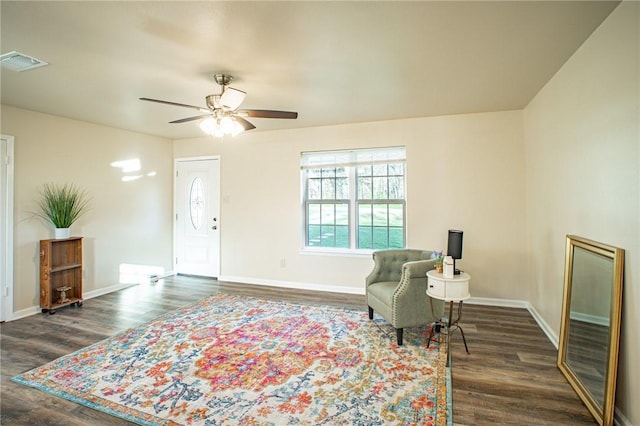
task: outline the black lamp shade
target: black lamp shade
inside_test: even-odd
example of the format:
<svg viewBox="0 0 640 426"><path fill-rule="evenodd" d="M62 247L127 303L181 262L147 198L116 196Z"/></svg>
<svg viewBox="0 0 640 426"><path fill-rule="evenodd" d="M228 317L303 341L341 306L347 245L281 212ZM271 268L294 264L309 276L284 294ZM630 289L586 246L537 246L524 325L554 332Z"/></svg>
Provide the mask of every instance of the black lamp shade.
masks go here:
<svg viewBox="0 0 640 426"><path fill-rule="evenodd" d="M463 231L459 230L448 230L448 237L447 256L450 256L454 259L462 259L463 235Z"/></svg>

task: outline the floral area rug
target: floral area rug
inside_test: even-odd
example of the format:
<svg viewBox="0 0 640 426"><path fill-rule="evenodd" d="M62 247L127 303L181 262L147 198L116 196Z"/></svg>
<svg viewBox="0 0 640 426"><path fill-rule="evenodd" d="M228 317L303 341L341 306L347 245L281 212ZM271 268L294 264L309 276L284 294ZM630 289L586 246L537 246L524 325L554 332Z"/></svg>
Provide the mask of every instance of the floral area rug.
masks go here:
<svg viewBox="0 0 640 426"><path fill-rule="evenodd" d="M395 330L380 317L369 320L366 312L329 307L278 302L228 295L215 295L188 307L174 311L152 322L107 339L13 378L17 382L142 425L443 425L451 423L450 394L447 389L448 374L444 346L434 342L427 348L428 327L405 329L403 347L395 344Z"/></svg>

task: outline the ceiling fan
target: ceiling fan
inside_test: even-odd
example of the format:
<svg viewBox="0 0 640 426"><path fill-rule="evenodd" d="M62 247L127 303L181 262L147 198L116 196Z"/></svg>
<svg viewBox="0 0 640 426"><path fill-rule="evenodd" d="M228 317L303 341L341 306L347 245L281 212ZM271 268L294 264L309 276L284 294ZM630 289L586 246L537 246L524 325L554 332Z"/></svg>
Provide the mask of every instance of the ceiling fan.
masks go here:
<svg viewBox="0 0 640 426"><path fill-rule="evenodd" d="M206 107L202 107L167 101L143 97L139 99L141 100L194 109L206 113L204 114L171 121L172 124L201 120L200 127L205 133L219 137L228 134L235 136L240 133L257 128L244 117L257 118L297 119L298 112L255 109L238 109L246 96L246 92L228 86L233 79L231 75L219 73L214 75L214 79L221 88L221 93L206 96Z"/></svg>

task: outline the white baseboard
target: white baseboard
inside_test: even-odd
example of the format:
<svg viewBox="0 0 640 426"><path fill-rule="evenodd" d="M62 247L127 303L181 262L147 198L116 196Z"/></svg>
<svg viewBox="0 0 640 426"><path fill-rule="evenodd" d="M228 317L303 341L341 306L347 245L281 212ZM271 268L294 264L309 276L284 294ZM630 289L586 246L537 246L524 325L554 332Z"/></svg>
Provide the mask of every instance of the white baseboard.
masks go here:
<svg viewBox="0 0 640 426"><path fill-rule="evenodd" d="M597 325L604 326L609 326L609 318L605 317L596 316L584 313L576 312L572 311L570 314L570 319Z"/></svg>
<svg viewBox="0 0 640 426"><path fill-rule="evenodd" d="M100 296L116 291L131 287L140 284L120 284L111 286L90 291L83 294L83 300L94 298ZM36 314L43 312L39 306L33 306L17 311L16 310L8 321L12 321L27 317Z"/></svg>
<svg viewBox="0 0 640 426"><path fill-rule="evenodd" d="M276 287L302 289L307 290L329 292L352 294L364 295L365 291L364 287L332 286L310 283L293 282L289 281L269 280L248 277L228 276L219 276L218 281L240 283Z"/></svg>
<svg viewBox="0 0 640 426"><path fill-rule="evenodd" d="M534 307L528 304L527 308L537 323L546 335L555 348L558 349L559 343L559 338L555 332L544 320L541 316L535 309Z"/></svg>
<svg viewBox="0 0 640 426"><path fill-rule="evenodd" d="M520 308L525 309L528 307L528 302L521 300L505 299L472 297L464 302L465 303L470 304L492 306Z"/></svg>
<svg viewBox="0 0 640 426"><path fill-rule="evenodd" d="M117 291L134 286L139 285L139 283L129 283L125 284L119 284L107 287L101 288L87 292L83 293L83 300L85 300L97 297L113 292Z"/></svg>
<svg viewBox="0 0 640 426"><path fill-rule="evenodd" d="M10 318L7 319L7 321L12 321L27 317L41 312L41 309L37 306L33 306L28 308L27 308L17 311L13 312L13 313Z"/></svg>

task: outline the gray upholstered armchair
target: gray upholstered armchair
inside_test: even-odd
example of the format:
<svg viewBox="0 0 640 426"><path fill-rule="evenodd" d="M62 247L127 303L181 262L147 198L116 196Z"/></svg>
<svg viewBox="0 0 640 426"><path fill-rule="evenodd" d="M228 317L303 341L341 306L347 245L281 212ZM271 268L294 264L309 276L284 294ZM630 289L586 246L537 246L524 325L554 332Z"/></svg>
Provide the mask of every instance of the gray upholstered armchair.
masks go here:
<svg viewBox="0 0 640 426"><path fill-rule="evenodd" d="M381 315L396 329L398 345L402 345L403 337L403 328L425 325L443 316L444 305L441 300L433 300L433 316L430 304L430 297L426 295L427 285L426 272L435 268L435 260L430 258L433 252L413 249L392 249L373 252L374 268L366 279L366 294L369 311L369 318L373 319L374 311Z"/></svg>

